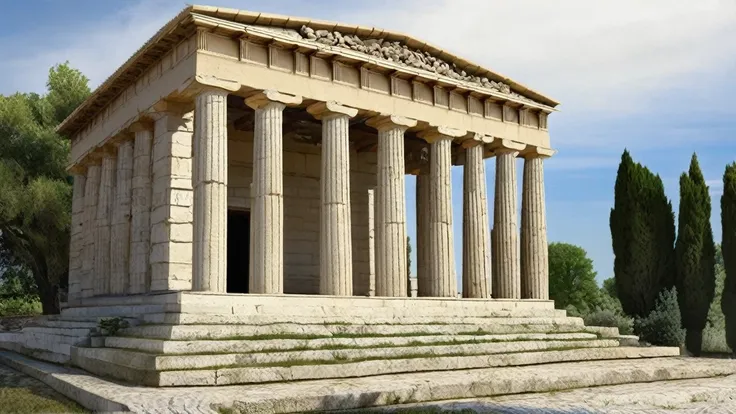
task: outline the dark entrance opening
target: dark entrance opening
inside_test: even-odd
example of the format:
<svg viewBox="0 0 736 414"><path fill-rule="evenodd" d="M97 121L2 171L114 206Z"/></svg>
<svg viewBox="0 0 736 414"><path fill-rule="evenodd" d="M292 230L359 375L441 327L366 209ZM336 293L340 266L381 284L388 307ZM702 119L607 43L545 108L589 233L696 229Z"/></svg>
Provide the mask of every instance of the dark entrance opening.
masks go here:
<svg viewBox="0 0 736 414"><path fill-rule="evenodd" d="M227 293L248 293L249 289L249 259L250 229L250 213L247 211L233 210L228 210L227 229Z"/></svg>

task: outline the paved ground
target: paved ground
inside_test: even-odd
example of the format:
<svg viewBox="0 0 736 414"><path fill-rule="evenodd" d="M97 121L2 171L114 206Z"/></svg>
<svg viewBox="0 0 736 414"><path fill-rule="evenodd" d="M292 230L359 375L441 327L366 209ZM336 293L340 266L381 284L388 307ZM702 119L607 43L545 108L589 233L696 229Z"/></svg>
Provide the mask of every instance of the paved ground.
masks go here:
<svg viewBox="0 0 736 414"><path fill-rule="evenodd" d="M218 406L227 408L220 412L237 413L301 412L313 410L325 410L375 404L398 404L404 401L430 401L464 397L468 400L385 407L379 411L423 413L446 411L549 414L608 413L736 413L736 361L674 357L637 360L593 361L506 368L391 375L361 378L215 387L178 387L158 389L121 384L92 376L81 370L36 361L12 353L0 351L0 362L37 376L65 393L85 400L85 404L100 411L130 411L144 413L216 413ZM518 389L531 390L561 390L575 388L575 390L488 398L479 398L474 396L514 392ZM626 381L640 381L633 384L585 388L587 384L621 383ZM14 373L5 383L21 384L17 373L4 367L3 372ZM696 378L671 381L670 378ZM35 412L28 409L14 412Z"/></svg>
<svg viewBox="0 0 736 414"><path fill-rule="evenodd" d="M675 413L723 414L736 413L736 374L726 377L608 386L540 394L529 394L428 404L405 405L400 407L388 407L389 411L404 414L411 412L439 412L443 411L468 412L480 412L504 414L545 414L630 413L634 414Z"/></svg>
<svg viewBox="0 0 736 414"><path fill-rule="evenodd" d="M0 413L80 413L88 412L72 401L66 398L43 383L39 381L0 364Z"/></svg>

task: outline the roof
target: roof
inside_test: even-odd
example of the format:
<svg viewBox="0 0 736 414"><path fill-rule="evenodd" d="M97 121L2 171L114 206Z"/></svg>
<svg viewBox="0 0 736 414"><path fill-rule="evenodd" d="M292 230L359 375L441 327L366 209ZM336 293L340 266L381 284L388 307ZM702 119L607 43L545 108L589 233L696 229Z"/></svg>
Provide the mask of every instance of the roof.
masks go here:
<svg viewBox="0 0 736 414"><path fill-rule="evenodd" d="M508 84L513 91L552 108L558 106L559 102L496 72L492 71L431 44L401 33L368 26L360 26L306 18L208 6L194 5L185 8L166 24L109 77L77 108L56 129L61 135L69 137L81 129L93 117L102 110L152 65L156 63L173 46L188 36L194 23L192 15L202 15L244 24L279 27L298 30L304 25L316 30L322 29L360 36L402 42L412 49L425 51L445 61L454 63L459 69L500 82Z"/></svg>

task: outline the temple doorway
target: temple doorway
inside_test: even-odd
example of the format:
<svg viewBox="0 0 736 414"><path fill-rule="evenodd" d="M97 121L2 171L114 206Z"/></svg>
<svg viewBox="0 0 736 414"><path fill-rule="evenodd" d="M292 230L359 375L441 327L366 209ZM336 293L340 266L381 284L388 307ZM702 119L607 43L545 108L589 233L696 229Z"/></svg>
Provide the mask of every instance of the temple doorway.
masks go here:
<svg viewBox="0 0 736 414"><path fill-rule="evenodd" d="M249 280L250 222L250 212L241 210L228 210L227 227L227 293L249 293Z"/></svg>

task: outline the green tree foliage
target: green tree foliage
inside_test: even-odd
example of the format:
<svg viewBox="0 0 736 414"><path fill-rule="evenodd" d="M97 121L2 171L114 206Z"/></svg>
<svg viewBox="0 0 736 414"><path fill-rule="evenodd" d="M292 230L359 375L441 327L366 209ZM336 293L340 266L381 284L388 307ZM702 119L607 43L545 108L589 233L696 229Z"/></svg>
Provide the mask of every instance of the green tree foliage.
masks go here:
<svg viewBox="0 0 736 414"><path fill-rule="evenodd" d="M674 254L673 249L675 238L674 215L672 206L665 194L662 179L640 164L634 162L628 151L624 151L616 178L614 207L610 215L610 225L614 255L615 290L625 312L631 316L647 316L654 307L657 296L661 290L670 287L674 284Z"/></svg>
<svg viewBox="0 0 736 414"><path fill-rule="evenodd" d="M726 275L720 304L725 319L726 339L729 347L736 352L736 162L726 167L723 178L724 188L721 200L722 242L722 260Z"/></svg>
<svg viewBox="0 0 736 414"><path fill-rule="evenodd" d="M654 345L669 346L680 346L684 339L685 334L681 326L681 317L680 310L678 305L677 292L676 288L672 288L663 290L658 297L654 310L645 318L636 318L634 322L634 331L639 335L641 339Z"/></svg>
<svg viewBox="0 0 736 414"><path fill-rule="evenodd" d="M47 85L48 93L43 96L17 93L9 96L0 96L0 253L5 261L10 261L32 274L45 314L58 312L58 290L66 285L68 274L68 250L71 202L71 184L65 169L69 151L69 142L55 133L55 127L79 105L90 92L85 77L65 63L51 68Z"/></svg>
<svg viewBox="0 0 736 414"><path fill-rule="evenodd" d="M686 348L695 355L699 355L702 347L702 332L706 325L710 305L714 297L715 283L715 249L710 221L711 211L711 204L709 192L698 163L697 156L693 154L688 174L683 173L680 178L680 204L676 250L676 283L680 310L682 314L682 325L686 330Z"/></svg>
<svg viewBox="0 0 736 414"><path fill-rule="evenodd" d="M596 273L593 269L593 263L583 248L568 243L550 243L548 248L549 254L549 272L550 298L555 301L555 306L559 309L568 309L573 306L572 313L586 314L594 309L599 300L600 292L595 279Z"/></svg>

